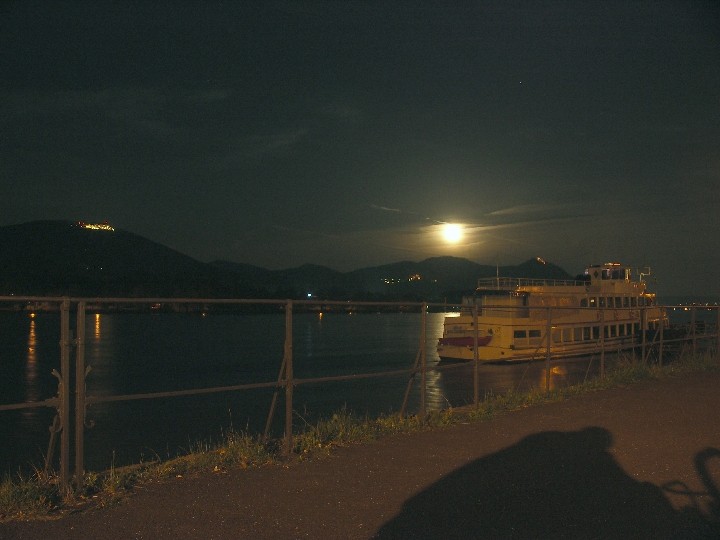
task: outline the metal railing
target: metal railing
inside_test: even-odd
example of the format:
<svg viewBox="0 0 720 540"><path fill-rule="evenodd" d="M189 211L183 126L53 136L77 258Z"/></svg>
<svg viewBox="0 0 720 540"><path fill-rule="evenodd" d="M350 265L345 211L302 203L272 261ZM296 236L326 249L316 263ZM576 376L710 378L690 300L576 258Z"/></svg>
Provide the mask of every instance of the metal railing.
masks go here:
<svg viewBox="0 0 720 540"><path fill-rule="evenodd" d="M299 385L399 376L408 376L400 411L401 416L407 414L410 391L419 374L419 406L417 414L423 419L426 414L426 372L455 368L459 365L429 365L427 360L426 317L429 307L444 311L460 308L442 303L408 302L354 302L303 300L214 299L165 298L84 298L0 297L0 302L17 306L31 306L60 311L60 368L51 372L58 380L57 396L39 401L0 405L0 412L43 407L56 409L46 459L46 469L50 464L59 434L59 478L62 486L67 487L73 477L80 479L84 475L85 431L87 424L86 409L91 404L242 391L264 388L274 388L263 435L268 438L276 410L279 393L284 393L285 400L283 446L284 452L291 454L293 446L293 390ZM283 357L276 380L232 385L168 391L115 395L88 395L85 381L89 371L85 356L85 317L88 306L140 306L150 304L169 304L203 309L212 306L270 306L285 313ZM293 353L293 313L297 310L306 310L312 307L335 310L374 308L392 311L412 311L420 314L419 341L414 363L406 368L365 373L320 377L299 378L295 376ZM674 335L666 335L662 324L651 341L647 341L647 332L642 332L641 357L646 362L654 350L657 354L656 359L661 364L666 347L689 343L693 353L697 352L700 342L707 342L720 352L720 309L715 309L713 324L700 323L696 315L703 306L692 306L688 323L674 329ZM544 359L546 388L549 392L553 340L552 336L564 323L552 320L564 307L547 307L547 320L540 343L536 351L538 360ZM476 407L480 404L478 347L474 347L473 403ZM604 372L604 356L610 342L601 329L597 344L601 359L601 377ZM598 324L604 325L605 312L599 309ZM71 330L71 313L74 307L75 331Z"/></svg>
<svg viewBox="0 0 720 540"><path fill-rule="evenodd" d="M582 286L586 286L590 282L579 280L541 279L523 278L500 277L481 278L477 280L477 289L515 290L519 287L538 287Z"/></svg>
<svg viewBox="0 0 720 540"><path fill-rule="evenodd" d="M346 381L403 375L409 376L400 414L406 414L410 390L416 373L421 373L421 385L425 386L425 319L428 307L426 303L312 301L238 299L137 298L88 298L0 297L0 302L11 302L17 310L26 307L60 312L60 369L51 371L58 381L57 396L40 401L0 405L0 412L5 411L44 407L56 409L45 465L47 471L53 456L57 438L59 434L59 477L61 485L67 488L72 477L81 478L85 471L84 458L85 447L84 440L87 407L93 404L198 395L266 388L275 389L265 425L264 438L268 438L276 410L278 394L283 390L285 399L283 448L288 455L293 451L293 391L295 386L336 381ZM99 396L88 395L85 380L90 370L85 361L85 317L88 304L95 307L104 306L125 307L157 304L192 306L195 310L213 306L273 306L285 312L285 330L283 355L278 376L274 381L157 392ZM327 309L362 309L368 307L419 311L421 315L420 341L414 365L405 369L324 377L298 378L294 376L293 361L293 311L296 306L307 306L320 305ZM70 323L71 307L74 307L76 322L74 338ZM421 399L419 415L425 416L424 392ZM74 350L74 370L71 364ZM74 468L70 463L74 457ZM70 455L73 446L74 456Z"/></svg>

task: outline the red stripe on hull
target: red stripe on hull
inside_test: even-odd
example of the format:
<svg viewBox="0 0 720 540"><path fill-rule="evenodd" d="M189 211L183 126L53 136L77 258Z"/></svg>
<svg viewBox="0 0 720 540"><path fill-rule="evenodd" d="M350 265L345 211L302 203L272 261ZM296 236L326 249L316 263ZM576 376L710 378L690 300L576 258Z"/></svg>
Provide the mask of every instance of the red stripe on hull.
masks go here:
<svg viewBox="0 0 720 540"><path fill-rule="evenodd" d="M473 347L475 343L475 337L462 336L464 337L455 337L439 338L439 345ZM491 340L493 336L483 336L477 338L477 342L478 346L486 346Z"/></svg>

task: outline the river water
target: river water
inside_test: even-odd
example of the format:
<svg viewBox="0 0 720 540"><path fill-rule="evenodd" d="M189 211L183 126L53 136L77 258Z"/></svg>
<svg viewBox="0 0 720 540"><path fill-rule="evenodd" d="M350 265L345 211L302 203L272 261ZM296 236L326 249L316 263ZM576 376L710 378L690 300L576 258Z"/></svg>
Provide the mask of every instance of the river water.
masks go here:
<svg viewBox="0 0 720 540"><path fill-rule="evenodd" d="M107 396L169 391L274 381L279 377L286 323L283 314L254 314L88 313L86 323L86 363L92 368L86 379L88 396ZM200 441L216 441L227 429L263 431L273 392L272 388L184 397L172 397L92 404L87 411L93 425L85 434L85 462L89 471L151 459L171 457L194 447ZM419 351L422 319L419 313L296 313L293 318L293 346L295 378L325 377L411 368ZM60 321L58 313L1 312L0 317L0 405L42 400L57 395L57 381L51 371L59 368ZM356 414L374 416L400 410L408 375L370 379L297 385L294 393L295 429L344 407ZM0 474L43 464L55 411L44 407L0 412ZM425 344L427 359L426 405L430 410L473 403L473 365L455 365L439 370L435 345L442 332L444 313L428 313ZM484 365L480 367L480 396L545 385L544 362L514 365ZM561 362L552 371L551 385L570 385L598 374L598 357ZM417 412L420 402L419 375L412 387L409 412ZM282 433L283 398L281 393L274 432Z"/></svg>

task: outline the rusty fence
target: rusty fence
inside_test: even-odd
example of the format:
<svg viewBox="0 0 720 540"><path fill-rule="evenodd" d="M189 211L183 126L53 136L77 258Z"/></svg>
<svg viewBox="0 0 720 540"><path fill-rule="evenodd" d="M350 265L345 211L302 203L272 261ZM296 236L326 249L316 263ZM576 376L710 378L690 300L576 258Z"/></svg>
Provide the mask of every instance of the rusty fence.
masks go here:
<svg viewBox="0 0 720 540"><path fill-rule="evenodd" d="M45 466L49 468L59 439L59 481L66 489L73 478L80 479L84 474L86 411L90 404L242 391L261 388L274 389L263 436L268 437L276 411L279 394L284 394L284 423L283 450L290 455L293 447L293 388L299 385L398 376L408 377L399 413L405 416L408 412L408 402L413 383L419 386L419 405L417 413L423 419L426 414L426 372L457 368L468 363L441 364L428 361L426 334L426 315L430 308L439 312L458 311L460 306L441 303L411 302L364 302L297 300L163 298L96 298L18 297L0 297L0 301L6 308L19 310L40 309L60 312L60 354L59 369L51 370L57 381L57 395L44 400L0 405L0 412L41 407L56 409L56 415L53 421ZM285 311L283 352L277 379L253 383L159 392L118 395L87 395L86 378L90 369L86 364L85 351L86 313L89 308L127 306L138 308L153 304L184 306L188 309L204 309L222 306L238 308L260 306ZM309 378L296 378L293 371L293 312L312 308L332 310L365 309L412 312L420 315L418 345L414 362L406 368L355 374ZM662 325L649 337L644 331L638 346L643 361L663 362L663 356L670 349L684 348L694 354L700 349L720 351L720 310L715 306L669 306L666 311L680 310L681 320L672 326L672 333L667 333ZM550 388L552 333L565 323L554 324L551 319L560 307L546 307L547 325L534 359L545 361L546 391ZM473 371L473 402L476 407L480 404L480 363L476 353ZM604 333L600 332L597 348L601 364L601 377L604 372L604 354L613 350L605 345ZM75 313L75 329L71 328L71 315ZM709 317L699 318L697 314L709 311Z"/></svg>

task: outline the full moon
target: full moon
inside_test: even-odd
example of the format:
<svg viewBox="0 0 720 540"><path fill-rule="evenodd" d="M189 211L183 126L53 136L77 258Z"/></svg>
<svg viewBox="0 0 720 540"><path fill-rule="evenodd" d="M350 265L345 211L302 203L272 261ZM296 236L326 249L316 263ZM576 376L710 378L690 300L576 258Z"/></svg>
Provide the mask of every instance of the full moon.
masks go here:
<svg viewBox="0 0 720 540"><path fill-rule="evenodd" d="M450 243L456 243L460 241L463 234L462 228L459 224L446 223L443 227L442 233L445 240Z"/></svg>

